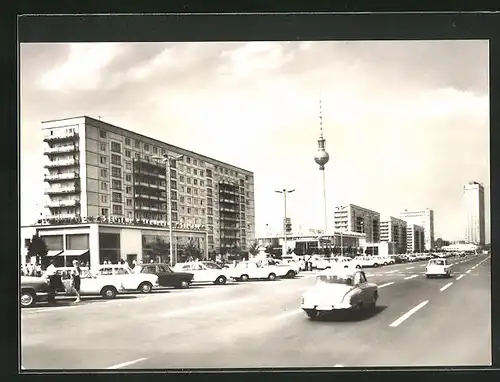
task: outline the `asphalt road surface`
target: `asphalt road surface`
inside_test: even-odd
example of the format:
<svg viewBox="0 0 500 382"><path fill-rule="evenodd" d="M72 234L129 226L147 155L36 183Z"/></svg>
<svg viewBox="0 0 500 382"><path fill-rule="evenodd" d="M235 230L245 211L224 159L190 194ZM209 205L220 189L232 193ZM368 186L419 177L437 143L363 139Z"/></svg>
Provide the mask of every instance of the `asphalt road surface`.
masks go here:
<svg viewBox="0 0 500 382"><path fill-rule="evenodd" d="M58 306L39 305L21 311L21 364L24 369L148 369L294 367L451 366L491 365L490 265L489 256L481 255L475 257L453 258L453 278L426 279L423 273L426 262L399 264L373 269L365 269L368 280L380 285L378 307L373 313L357 316L336 316L311 322L300 308L300 296L314 281L315 272L303 272L294 280L258 281L221 286L210 285L194 287L188 290L158 290L149 295L130 294L118 296L116 300L103 300L99 298L84 298L82 304L72 304L70 299L59 300Z"/></svg>

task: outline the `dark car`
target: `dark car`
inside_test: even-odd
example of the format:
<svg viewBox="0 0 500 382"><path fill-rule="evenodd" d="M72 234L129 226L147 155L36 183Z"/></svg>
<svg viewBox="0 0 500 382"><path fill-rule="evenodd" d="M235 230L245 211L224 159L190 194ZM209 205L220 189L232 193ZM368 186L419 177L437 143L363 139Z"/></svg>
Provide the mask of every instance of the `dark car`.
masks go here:
<svg viewBox="0 0 500 382"><path fill-rule="evenodd" d="M48 279L43 277L25 276L21 276L21 280L20 301L21 307L30 307L36 304L36 302L44 300L53 301L56 295L56 291L50 283Z"/></svg>
<svg viewBox="0 0 500 382"><path fill-rule="evenodd" d="M192 273L182 272L176 272L172 270L168 264L158 263L150 263L142 265L141 273L145 273L154 274L158 276L158 281L160 286L169 287L179 288L184 289L189 288L194 276Z"/></svg>

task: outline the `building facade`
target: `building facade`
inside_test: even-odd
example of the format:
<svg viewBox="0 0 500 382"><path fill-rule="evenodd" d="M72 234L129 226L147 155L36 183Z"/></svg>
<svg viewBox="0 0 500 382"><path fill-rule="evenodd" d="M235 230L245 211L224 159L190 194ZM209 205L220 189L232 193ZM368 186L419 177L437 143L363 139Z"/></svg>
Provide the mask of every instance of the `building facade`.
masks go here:
<svg viewBox="0 0 500 382"><path fill-rule="evenodd" d="M224 252L246 249L255 236L254 176L252 172L240 168L92 118L84 116L60 120L42 122L46 174L44 178L47 185L45 192L47 198L45 215L47 219L85 218L98 219L105 218L111 221L127 219L136 222L148 221L157 224L168 221L168 197L171 197L172 223L187 229L203 227L207 232L208 251ZM168 173L162 158L165 154L171 156L183 155L180 160L170 160Z"/></svg>
<svg viewBox="0 0 500 382"><path fill-rule="evenodd" d="M434 213L432 209L428 208L424 208L422 209L408 210L406 209L399 214L399 218L405 220L408 224L412 224L420 226L424 228L425 232L425 250L431 250L434 246Z"/></svg>
<svg viewBox="0 0 500 382"><path fill-rule="evenodd" d="M472 244L483 245L485 244L485 216L484 193L484 186L477 182L472 181L463 186L463 198L465 210L465 241Z"/></svg>
<svg viewBox="0 0 500 382"><path fill-rule="evenodd" d="M407 221L390 216L381 218L380 227L380 241L389 243L389 247L391 247L390 254L394 253L398 254L402 253L406 253L407 249Z"/></svg>
<svg viewBox="0 0 500 382"><path fill-rule="evenodd" d="M425 248L425 231L424 227L414 224L407 224L407 253L422 253Z"/></svg>
<svg viewBox="0 0 500 382"><path fill-rule="evenodd" d="M335 207L334 216L334 222L335 230L347 232L365 233L367 242L374 243L380 242L380 213L375 211L351 204Z"/></svg>

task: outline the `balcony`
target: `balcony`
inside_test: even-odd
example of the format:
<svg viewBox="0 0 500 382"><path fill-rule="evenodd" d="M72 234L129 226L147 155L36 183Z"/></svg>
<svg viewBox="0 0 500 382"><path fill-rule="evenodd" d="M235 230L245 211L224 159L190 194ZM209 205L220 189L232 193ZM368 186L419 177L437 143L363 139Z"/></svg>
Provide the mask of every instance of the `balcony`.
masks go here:
<svg viewBox="0 0 500 382"><path fill-rule="evenodd" d="M79 178L79 174L75 172L69 172L71 173L53 174L46 174L44 177L44 181L51 182L70 180Z"/></svg>
<svg viewBox="0 0 500 382"><path fill-rule="evenodd" d="M62 153L70 153L77 152L78 150L77 146L73 144L72 145L57 147L47 148L43 151L45 155L50 155Z"/></svg>
<svg viewBox="0 0 500 382"><path fill-rule="evenodd" d="M219 220L222 221L239 221L239 219L234 217L230 217L222 215Z"/></svg>
<svg viewBox="0 0 500 382"><path fill-rule="evenodd" d="M134 184L135 186L139 186L151 188L158 189L163 189L166 187L161 185L144 182L143 180L134 179Z"/></svg>
<svg viewBox="0 0 500 382"><path fill-rule="evenodd" d="M50 188L45 190L45 194L49 195L66 194L76 193L80 193L80 189L74 186L73 187L55 188Z"/></svg>
<svg viewBox="0 0 500 382"><path fill-rule="evenodd" d="M220 210L222 212L238 213L237 212L237 210L233 208L231 208L221 207Z"/></svg>
<svg viewBox="0 0 500 382"><path fill-rule="evenodd" d="M78 138L78 133L76 132L70 132L72 133L67 133L55 135L48 135L43 138L44 142L52 142L69 140L73 140Z"/></svg>
<svg viewBox="0 0 500 382"><path fill-rule="evenodd" d="M220 188L219 190L219 194L237 195L240 195L236 192L228 189L223 188Z"/></svg>
<svg viewBox="0 0 500 382"><path fill-rule="evenodd" d="M72 207L80 205L80 201L75 199L71 199L73 200L53 201L51 201L46 204L45 207L50 208L51 208Z"/></svg>
<svg viewBox="0 0 500 382"><path fill-rule="evenodd" d="M220 199L219 200L220 203L225 203L232 204L232 205L236 204L235 200L228 199L222 198Z"/></svg>
<svg viewBox="0 0 500 382"><path fill-rule="evenodd" d="M68 160L53 161L48 163L43 166L46 168L66 167L72 166L75 166L79 164L79 161L75 159L66 159Z"/></svg>

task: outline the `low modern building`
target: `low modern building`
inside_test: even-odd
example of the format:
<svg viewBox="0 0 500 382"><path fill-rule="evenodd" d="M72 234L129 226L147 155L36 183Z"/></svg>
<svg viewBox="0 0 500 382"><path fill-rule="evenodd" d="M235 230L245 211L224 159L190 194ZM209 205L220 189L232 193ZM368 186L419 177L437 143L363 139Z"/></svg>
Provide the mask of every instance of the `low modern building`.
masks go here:
<svg viewBox="0 0 500 382"><path fill-rule="evenodd" d="M366 240L371 243L376 243L380 242L380 213L366 208L351 204L335 207L334 216L334 222L335 230L339 231L363 233L366 234Z"/></svg>
<svg viewBox="0 0 500 382"><path fill-rule="evenodd" d="M88 218L84 219L71 219L59 220L53 219L47 224L43 224L21 227L21 263L30 262L28 255L28 250L32 237L36 235L43 239L48 249L47 257L55 260L57 266L70 266L72 260L76 259L83 263L89 262L91 267L95 267L107 260L115 264L121 259L127 260L130 264L133 260L141 260L146 263L151 260L167 262L170 242L169 235L169 229L165 225L147 221L139 223L125 219L121 221L101 221ZM181 259L189 255L193 255L197 252L206 258L208 254L208 233L204 230L177 226L172 230L174 258Z"/></svg>
<svg viewBox="0 0 500 382"><path fill-rule="evenodd" d="M407 249L407 222L401 219L396 218L391 216L381 218L380 229L380 241L383 242L388 243L389 253L392 254L397 254L406 253Z"/></svg>
<svg viewBox="0 0 500 382"><path fill-rule="evenodd" d="M465 241L472 244L481 245L485 245L485 209L484 186L478 182L472 181L463 186L463 199L465 211Z"/></svg>
<svg viewBox="0 0 500 382"><path fill-rule="evenodd" d="M425 249L425 231L424 227L414 224L408 224L407 227L407 252L412 253L422 253Z"/></svg>

